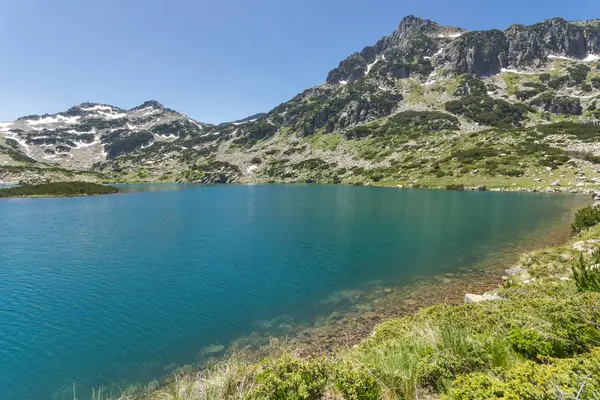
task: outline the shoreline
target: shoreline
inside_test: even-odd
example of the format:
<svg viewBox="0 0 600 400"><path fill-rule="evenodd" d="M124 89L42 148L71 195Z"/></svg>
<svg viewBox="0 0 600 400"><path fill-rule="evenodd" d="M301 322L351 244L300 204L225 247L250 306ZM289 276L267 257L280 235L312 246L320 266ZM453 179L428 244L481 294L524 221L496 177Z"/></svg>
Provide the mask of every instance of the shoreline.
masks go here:
<svg viewBox="0 0 600 400"><path fill-rule="evenodd" d="M548 248L567 244L574 236L568 224L564 225L562 221L552 228L552 235L548 236L536 232L546 228L539 228L522 239L526 244L518 247L512 246L504 250L502 255L486 256L475 264L466 265L453 272L447 272L442 275L425 277L414 277L404 284L393 286L381 285L365 291L354 291L357 298L351 305L328 314L315 317L315 322L311 324L299 324L297 331L285 338L288 347L300 356L320 356L335 353L341 349L357 345L370 336L376 326L384 321L413 315L421 309L441 304L452 305L464 304L466 294L482 294L502 287L506 270L513 268L523 255ZM224 347L240 350L249 347L248 343L234 340L231 344ZM283 339L272 334L269 339L277 344ZM360 311L367 306L373 306L370 311Z"/></svg>
<svg viewBox="0 0 600 400"><path fill-rule="evenodd" d="M364 343L373 335L380 324L390 321L410 317L429 307L442 305L454 307L464 305L466 293L481 294L501 288L506 270L511 268L526 254L565 244L572 240L573 235L567 220L571 221L572 213L553 224L551 236L540 234L540 230L546 231L547 227L538 227L517 243L504 250L502 254L484 258L473 265L465 266L456 271L437 276L413 279L399 286L387 287L380 285L367 293L361 293L358 300L342 311L338 310L326 315L317 316L312 324L294 326L297 330L286 334L254 333L227 343L217 343L206 346L202 349L214 350L193 365L186 364L173 367L173 373L149 383L153 386L168 385L176 375L184 371L200 371L216 362L221 362L239 353L243 353L246 359L255 362L272 357L283 352L305 359L315 357L334 357ZM373 305L373 308L365 309L365 305Z"/></svg>
<svg viewBox="0 0 600 400"><path fill-rule="evenodd" d="M398 317L386 317L356 344L349 343L320 358L294 350L295 343L274 344L279 349L259 355L241 349L205 365L180 369L162 383L156 382L143 399L159 399L163 395L193 387L202 390L212 387L214 379L232 379L227 385L248 381L257 386L259 393L272 393L282 386L295 393L301 390L303 380L288 384L288 378L314 373L324 368L333 375L326 375L331 385L321 387L326 398L335 398L348 385L378 393L369 399L416 398L471 399L504 397L503 392L510 395L505 398L536 397L545 392L551 399L558 382L563 382L561 388L574 396L585 387L580 380L590 381L590 390L599 389L600 377L600 327L594 321L600 309L600 293L582 291L577 280L571 274L571 264L581 257L590 261L590 247L596 249L600 246L600 226L596 225L578 234L559 235L549 242L512 254L518 263L503 263L503 268L514 266L501 279L498 273L487 284L495 287L489 298L470 304L464 299L455 305L448 301L436 302L432 306L418 304L416 313ZM415 364L396 363L408 355L418 358L423 365L415 370ZM227 391L227 387L220 387L223 399L244 398ZM440 379L436 368L441 368L441 385L430 382ZM265 387L264 378L277 380ZM252 395L257 390L251 386L245 393ZM336 375L339 368L351 375ZM228 374L232 367L239 373L233 376ZM280 367L287 371L282 377ZM310 383L313 375L307 375ZM126 399L143 398L134 396Z"/></svg>

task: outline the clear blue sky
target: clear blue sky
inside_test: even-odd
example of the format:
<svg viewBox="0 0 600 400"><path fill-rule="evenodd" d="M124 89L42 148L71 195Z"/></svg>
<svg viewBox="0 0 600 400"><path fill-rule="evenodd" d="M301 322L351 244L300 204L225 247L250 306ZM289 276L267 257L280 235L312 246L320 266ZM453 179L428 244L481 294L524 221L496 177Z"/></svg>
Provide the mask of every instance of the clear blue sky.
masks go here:
<svg viewBox="0 0 600 400"><path fill-rule="evenodd" d="M99 102L129 108L151 98L201 121L214 123L237 119L258 112L267 111L305 89L324 81L326 74L344 58L394 31L403 16L411 14L432 19L442 24L455 25L471 30L498 28L503 29L514 23L530 24L555 16L571 19L600 18L600 0L504 0L500 1L464 0L414 0L410 1L358 0L169 0L0 0L0 121L12 120L23 115L59 112L84 101Z"/></svg>

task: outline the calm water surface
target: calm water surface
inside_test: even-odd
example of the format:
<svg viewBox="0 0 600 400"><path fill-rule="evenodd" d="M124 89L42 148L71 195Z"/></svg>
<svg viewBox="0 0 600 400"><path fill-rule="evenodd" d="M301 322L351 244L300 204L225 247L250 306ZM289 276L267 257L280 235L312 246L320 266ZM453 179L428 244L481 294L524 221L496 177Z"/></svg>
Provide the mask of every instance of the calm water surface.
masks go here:
<svg viewBox="0 0 600 400"><path fill-rule="evenodd" d="M438 275L479 263L492 253L516 246L524 237L543 236L567 223L575 207L582 205L582 198L574 196L405 190L335 186L236 186L144 185L124 187L125 194L97 197L0 200L0 400L72 398L73 383L86 395L90 386L148 380L163 376L173 363L192 363L206 346L223 344L259 329L258 322L286 315L299 322L309 322L323 312L323 301L343 290L363 290L379 285L399 285L417 276Z"/></svg>

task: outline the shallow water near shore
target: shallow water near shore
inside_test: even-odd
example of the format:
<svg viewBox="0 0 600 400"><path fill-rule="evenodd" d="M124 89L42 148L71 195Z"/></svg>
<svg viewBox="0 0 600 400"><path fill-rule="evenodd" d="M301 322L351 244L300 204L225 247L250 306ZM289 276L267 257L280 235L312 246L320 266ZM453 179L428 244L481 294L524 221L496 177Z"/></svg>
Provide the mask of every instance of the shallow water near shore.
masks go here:
<svg viewBox="0 0 600 400"><path fill-rule="evenodd" d="M231 341L251 335L288 334L313 327L300 343L315 347L319 341L331 347L339 330L322 327L345 320L358 331L355 340L380 320L444 298L457 301L464 289L482 290L496 284L504 264L516 260L515 253L566 240L573 210L590 203L589 196L411 190L338 186L276 185L234 186L160 185L125 185L117 196L74 198L14 199L0 200L0 218L4 224L0 236L0 399L72 398L74 382L80 399L100 385L121 385L161 378L176 365L192 363L207 355L220 353Z"/></svg>

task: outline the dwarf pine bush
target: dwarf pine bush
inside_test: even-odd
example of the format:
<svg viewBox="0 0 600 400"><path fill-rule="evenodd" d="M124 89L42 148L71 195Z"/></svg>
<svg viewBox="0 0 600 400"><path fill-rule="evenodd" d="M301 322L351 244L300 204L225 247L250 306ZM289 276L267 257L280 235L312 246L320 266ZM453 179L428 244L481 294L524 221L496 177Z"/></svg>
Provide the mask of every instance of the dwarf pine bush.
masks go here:
<svg viewBox="0 0 600 400"><path fill-rule="evenodd" d="M592 256L592 260L587 262L582 254L573 266L572 270L573 272L573 277L577 286L580 291L585 291L600 292L600 251L595 251Z"/></svg>

